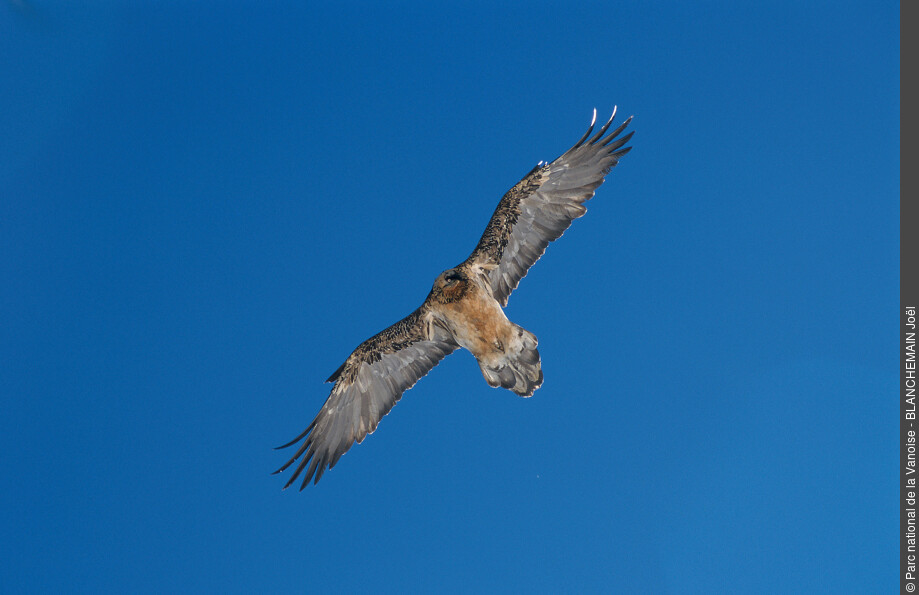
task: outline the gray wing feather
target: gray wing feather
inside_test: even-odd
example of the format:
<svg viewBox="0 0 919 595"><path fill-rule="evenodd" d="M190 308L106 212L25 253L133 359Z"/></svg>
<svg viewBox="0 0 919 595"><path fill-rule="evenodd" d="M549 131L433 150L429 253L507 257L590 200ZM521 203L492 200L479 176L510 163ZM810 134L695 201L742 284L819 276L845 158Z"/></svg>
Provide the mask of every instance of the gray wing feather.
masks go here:
<svg viewBox="0 0 919 595"><path fill-rule="evenodd" d="M615 115L615 109L610 120L591 137L594 122L578 143L551 163L537 166L502 198L478 244L466 262L484 265L494 297L503 305L532 265L541 257L549 243L561 236L573 220L584 215L587 210L583 203L590 199L609 172L631 148L621 148L632 136L631 132L617 139L631 120L631 116L610 134L606 135Z"/></svg>
<svg viewBox="0 0 919 595"><path fill-rule="evenodd" d="M330 395L312 423L296 439L278 448L284 448L303 441L291 459L274 473L280 473L299 460L294 472L284 487L288 487L303 473L302 489L312 480L318 482L325 470L333 467L342 455L356 442L361 443L366 436L375 430L380 420L389 412L405 391L409 389L458 346L450 334L436 323L429 324L424 320L423 307L411 315L361 344L331 378L335 383Z"/></svg>

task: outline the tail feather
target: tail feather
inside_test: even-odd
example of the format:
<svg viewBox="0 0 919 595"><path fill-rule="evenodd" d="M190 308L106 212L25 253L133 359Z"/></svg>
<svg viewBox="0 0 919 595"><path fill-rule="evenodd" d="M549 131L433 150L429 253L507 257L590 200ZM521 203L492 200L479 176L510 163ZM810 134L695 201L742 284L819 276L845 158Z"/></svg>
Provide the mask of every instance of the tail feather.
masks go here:
<svg viewBox="0 0 919 595"><path fill-rule="evenodd" d="M540 363L540 357L538 352L535 348L524 350L519 354L518 359L522 362L529 365L538 364Z"/></svg>
<svg viewBox="0 0 919 595"><path fill-rule="evenodd" d="M479 360L480 369L488 384L494 387L501 387L506 388L523 397L530 397L542 383L543 375L535 335L518 326L516 335L509 345L505 346L504 356L497 361L487 362Z"/></svg>

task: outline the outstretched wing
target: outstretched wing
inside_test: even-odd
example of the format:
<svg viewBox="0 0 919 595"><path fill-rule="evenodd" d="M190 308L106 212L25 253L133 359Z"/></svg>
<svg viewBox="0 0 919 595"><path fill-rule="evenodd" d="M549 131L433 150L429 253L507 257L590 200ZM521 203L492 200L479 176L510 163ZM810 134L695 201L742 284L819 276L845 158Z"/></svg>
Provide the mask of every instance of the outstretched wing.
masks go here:
<svg viewBox="0 0 919 595"><path fill-rule="evenodd" d="M581 217L587 210L583 203L592 197L596 188L602 184L605 176L632 147L621 148L632 136L632 131L617 140L618 136L631 121L631 117L611 133L605 136L615 116L615 108L611 119L591 138L596 118L596 110L590 127L578 143L551 163L538 165L502 198L477 246L466 262L480 266L487 274L494 298L505 307L509 296L530 268L541 256L549 243L561 236L575 218Z"/></svg>
<svg viewBox="0 0 919 595"><path fill-rule="evenodd" d="M335 383L330 395L312 423L294 440L278 448L285 448L303 440L293 457L274 473L280 473L300 459L294 473L284 487L288 487L306 470L300 489L304 488L313 477L316 484L326 469L331 468L355 441L359 443L375 430L380 419L387 414L404 393L458 346L451 335L430 316L423 306L410 315L359 345L338 370L327 381Z"/></svg>

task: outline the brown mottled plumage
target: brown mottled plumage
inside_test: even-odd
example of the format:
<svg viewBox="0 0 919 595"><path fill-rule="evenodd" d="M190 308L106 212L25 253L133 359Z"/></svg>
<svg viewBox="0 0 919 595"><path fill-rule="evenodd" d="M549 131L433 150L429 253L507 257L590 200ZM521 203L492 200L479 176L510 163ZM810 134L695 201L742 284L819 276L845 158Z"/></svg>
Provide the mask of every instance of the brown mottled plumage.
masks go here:
<svg viewBox="0 0 919 595"><path fill-rule="evenodd" d="M407 390L456 348L465 347L476 357L485 380L493 387L506 387L521 396L530 397L543 381L536 336L508 320L502 309L514 289L551 242L561 236L573 220L587 212L583 204L603 182L605 176L631 148L622 148L633 133L617 138L630 121L631 117L606 136L616 112L591 138L595 120L579 142L551 163L538 165L503 196L474 251L463 264L439 274L425 302L410 315L360 344L328 381L335 383L328 399L305 431L281 449L303 440L294 456L275 473L281 472L300 460L286 488L305 471L300 489L322 477L355 442L361 442Z"/></svg>

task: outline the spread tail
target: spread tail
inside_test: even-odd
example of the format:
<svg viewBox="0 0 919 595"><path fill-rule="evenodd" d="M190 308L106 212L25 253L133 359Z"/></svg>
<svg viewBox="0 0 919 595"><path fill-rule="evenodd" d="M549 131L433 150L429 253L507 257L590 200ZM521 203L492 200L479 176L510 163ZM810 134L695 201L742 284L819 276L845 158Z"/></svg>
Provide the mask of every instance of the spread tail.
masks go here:
<svg viewBox="0 0 919 595"><path fill-rule="evenodd" d="M530 397L543 382L543 375L535 335L524 329L515 325L515 333L509 345L503 345L503 356L487 363L479 359L480 368L485 379L493 387L501 387L506 388L523 397Z"/></svg>

